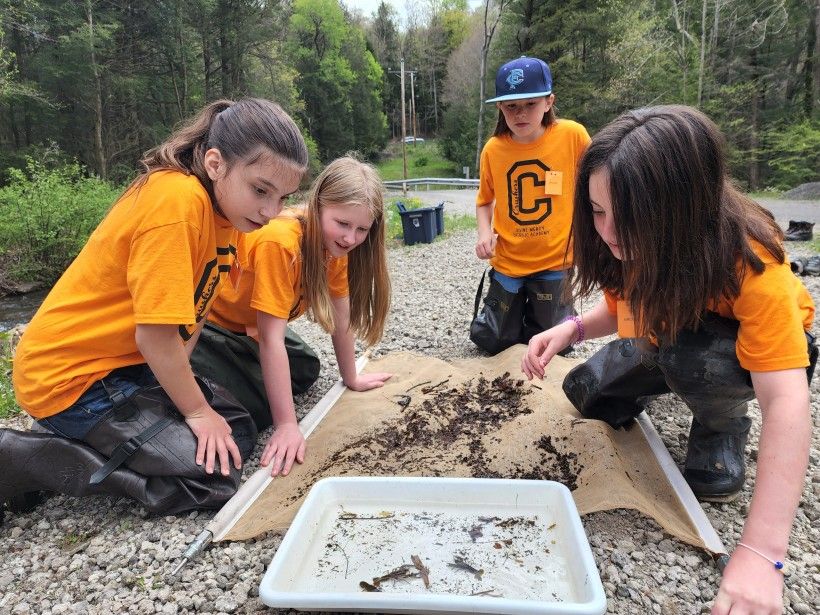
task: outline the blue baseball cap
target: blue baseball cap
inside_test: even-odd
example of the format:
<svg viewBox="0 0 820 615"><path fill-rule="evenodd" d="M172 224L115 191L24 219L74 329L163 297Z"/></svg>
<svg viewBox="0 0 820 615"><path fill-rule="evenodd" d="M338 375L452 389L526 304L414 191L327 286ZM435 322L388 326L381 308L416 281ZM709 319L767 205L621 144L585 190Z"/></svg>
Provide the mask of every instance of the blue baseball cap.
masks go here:
<svg viewBox="0 0 820 615"><path fill-rule="evenodd" d="M550 69L546 62L536 58L523 56L510 61L500 67L496 77L496 96L485 101L485 103L549 96L552 92L552 79Z"/></svg>

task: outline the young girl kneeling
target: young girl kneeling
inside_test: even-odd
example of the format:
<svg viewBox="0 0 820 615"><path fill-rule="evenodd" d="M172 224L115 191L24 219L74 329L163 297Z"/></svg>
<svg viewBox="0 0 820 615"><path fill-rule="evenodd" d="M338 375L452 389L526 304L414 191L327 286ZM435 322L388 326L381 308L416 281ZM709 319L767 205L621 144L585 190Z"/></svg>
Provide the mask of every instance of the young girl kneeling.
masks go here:
<svg viewBox="0 0 820 615"><path fill-rule="evenodd" d="M237 343L258 345L258 361L243 359L241 370L261 375L239 382L229 374L209 373L212 378L230 390L254 381L265 386L256 396L259 402L248 408L260 430L273 424L275 429L266 445L260 462L264 466L271 464L271 475L288 474L294 461L303 462L306 444L297 422L291 388L291 371L285 341L287 323L306 313L330 334L344 385L361 392L379 386L392 375L385 373L356 374L354 348L356 335L369 346L381 339L390 299L390 285L386 267L385 236L382 183L376 169L351 157L344 157L331 162L313 184L306 208L286 212L258 231L241 237L236 255L242 269L239 285L227 288L216 301L209 319L221 329L208 337L208 349L194 357L195 365L206 364L210 354L232 353Z"/></svg>
<svg viewBox="0 0 820 615"><path fill-rule="evenodd" d="M257 433L247 411L193 374L188 359L213 301L233 265L238 235L259 228L280 212L284 198L297 189L308 162L307 148L294 122L277 104L257 99L214 102L142 160L145 171L116 202L40 307L17 346L12 379L19 404L36 419L40 434L0 429L0 462L10 480L0 481L0 502L36 489L78 495L105 493L132 497L152 512L177 512L189 509L220 507L238 488L242 460L251 454Z"/></svg>
<svg viewBox="0 0 820 615"><path fill-rule="evenodd" d="M697 110L681 106L659 106L625 113L595 135L580 165L573 223L574 267L570 279L573 289L585 296L602 287L606 298L591 310L532 338L521 366L527 377L543 377L545 367L558 350L578 341L618 332L622 339L611 343L566 376L563 390L583 416L605 420L616 428L640 413L647 397L672 391L682 398L693 414L684 475L697 496L708 501L735 498L744 484L744 450L750 426L746 402L757 397L762 414L756 483L741 539L725 571L712 613L722 615L730 612L782 613L783 569L775 565L786 556L790 529L801 494L807 464L811 426L808 383L818 355L810 331L815 307L803 284L790 271L781 243L783 234L770 213L737 191L727 177L723 138L716 126Z"/></svg>

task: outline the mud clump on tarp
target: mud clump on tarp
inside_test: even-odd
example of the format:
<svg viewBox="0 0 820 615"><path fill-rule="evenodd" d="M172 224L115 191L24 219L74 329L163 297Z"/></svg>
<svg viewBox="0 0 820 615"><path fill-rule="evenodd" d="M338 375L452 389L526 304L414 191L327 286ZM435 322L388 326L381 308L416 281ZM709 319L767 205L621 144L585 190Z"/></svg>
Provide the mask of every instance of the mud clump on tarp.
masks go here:
<svg viewBox="0 0 820 615"><path fill-rule="evenodd" d="M559 481L574 490L578 473L584 469L575 453L561 451L557 441L566 440L545 435L534 441L508 443L512 447L536 447L540 458L536 466L516 464L502 472L491 467L492 457L485 444L486 438L492 438L503 426L533 412L525 400L532 392L522 379L512 379L508 371L490 381L481 374L454 387L447 387L448 378L436 383L419 383L388 400L401 408L398 417L387 421L377 429L371 429L333 454L311 475L312 480L328 475L367 475L414 474L428 476L447 476L455 467L466 467L470 476L478 478L515 478ZM313 480L291 497L291 501L302 497Z"/></svg>

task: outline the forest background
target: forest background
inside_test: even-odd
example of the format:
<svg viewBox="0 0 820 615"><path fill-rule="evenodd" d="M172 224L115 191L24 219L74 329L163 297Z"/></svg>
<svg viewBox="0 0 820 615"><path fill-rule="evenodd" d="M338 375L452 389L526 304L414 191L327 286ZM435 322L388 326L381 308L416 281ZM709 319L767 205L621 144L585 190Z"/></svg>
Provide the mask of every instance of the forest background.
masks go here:
<svg viewBox="0 0 820 615"><path fill-rule="evenodd" d="M472 10L465 0L422 0L407 3L404 16L383 1L372 15L331 0L0 0L0 288L14 280L52 281L61 273L124 185L134 176L141 154L164 139L175 125L211 100L251 95L276 100L298 121L310 144L314 173L322 163L351 150L377 162L388 142L401 137L400 59L412 74L406 73L407 133L436 139L440 153L452 163L452 176L459 176L466 165L476 177L477 151L495 125L496 109L481 102L493 93L495 72L503 61L524 54L543 58L552 66L558 116L578 120L593 133L623 110L648 104L683 103L701 107L727 134L734 177L748 190L785 189L818 178L820 166L820 0L487 0Z"/></svg>

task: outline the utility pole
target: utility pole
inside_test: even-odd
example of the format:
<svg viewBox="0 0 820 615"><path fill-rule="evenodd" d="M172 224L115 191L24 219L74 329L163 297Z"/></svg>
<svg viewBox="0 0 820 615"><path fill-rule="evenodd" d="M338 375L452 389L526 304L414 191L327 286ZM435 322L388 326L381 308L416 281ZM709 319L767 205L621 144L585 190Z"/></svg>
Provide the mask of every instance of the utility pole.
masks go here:
<svg viewBox="0 0 820 615"><path fill-rule="evenodd" d="M413 143L414 147L416 146L417 126L416 111L415 106L414 83L414 77L415 71L408 71L410 75L411 81L411 117L413 137Z"/></svg>
<svg viewBox="0 0 820 615"><path fill-rule="evenodd" d="M401 100L402 130L402 142L403 170L403 180L402 188L404 197L407 197L407 186L406 182L407 178L407 158L405 137L406 133L405 95L404 59L402 56L400 63L401 76L400 80L401 84Z"/></svg>
<svg viewBox="0 0 820 615"><path fill-rule="evenodd" d="M404 58L402 57L400 61L400 71L388 70L392 74L400 73L401 87L401 100L402 132L401 137L403 164L403 185L402 183L403 194L406 198L407 192L407 187L406 183L407 177L407 160L406 143L405 139L407 134L406 126L405 95L405 72L410 73L411 79L411 93L413 90L413 76L417 71L404 70ZM415 114L414 99L411 102L411 113ZM414 146L415 144L415 120L413 120L413 126Z"/></svg>

